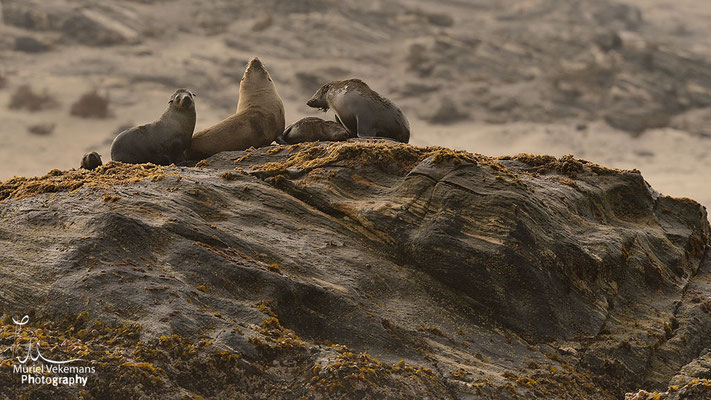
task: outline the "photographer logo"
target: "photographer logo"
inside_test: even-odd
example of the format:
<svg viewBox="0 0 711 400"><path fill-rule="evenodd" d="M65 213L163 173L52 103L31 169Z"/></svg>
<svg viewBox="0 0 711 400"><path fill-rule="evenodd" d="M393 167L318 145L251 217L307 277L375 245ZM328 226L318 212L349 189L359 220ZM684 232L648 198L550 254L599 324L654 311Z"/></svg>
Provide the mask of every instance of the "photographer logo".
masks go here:
<svg viewBox="0 0 711 400"><path fill-rule="evenodd" d="M11 363L13 373L20 375L20 383L30 385L75 386L75 385L86 386L89 379L89 374L95 374L95 367L80 365L87 360L77 358L62 360L56 360L48 358L41 353L40 340L26 335L22 335L24 326L29 322L29 316L26 315L18 321L13 316L12 321L16 326L13 345L4 351L12 353ZM26 345L19 342L22 340L27 341Z"/></svg>

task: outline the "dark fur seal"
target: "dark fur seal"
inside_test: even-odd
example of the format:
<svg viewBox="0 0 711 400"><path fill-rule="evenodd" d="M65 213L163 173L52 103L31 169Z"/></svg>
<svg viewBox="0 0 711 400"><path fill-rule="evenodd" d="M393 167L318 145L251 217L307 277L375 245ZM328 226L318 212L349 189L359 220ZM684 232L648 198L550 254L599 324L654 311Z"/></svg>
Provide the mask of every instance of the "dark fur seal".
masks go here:
<svg viewBox="0 0 711 400"><path fill-rule="evenodd" d="M194 94L186 89L178 89L170 98L169 105L158 121L149 124L131 128L120 133L114 140L111 147L111 160L129 163L150 163L165 165L184 161L184 152L189 145L196 121Z"/></svg>
<svg viewBox="0 0 711 400"><path fill-rule="evenodd" d="M259 147L269 145L284 131L285 123L284 108L283 103L267 70L257 57L249 62L240 84L239 97L236 113L210 127L195 133L192 138L187 154L189 159L196 159L205 158L222 151L244 150L250 147Z"/></svg>
<svg viewBox="0 0 711 400"><path fill-rule="evenodd" d="M374 91L364 82L358 79L351 79L331 82L321 87L307 103L308 106L326 111L331 107L334 111L337 119L351 134L360 137L378 137L391 138L404 143L409 142L410 134L409 122L401 110L390 101Z"/></svg>
<svg viewBox="0 0 711 400"><path fill-rule="evenodd" d="M280 144L292 144L304 142L323 141L342 141L355 136L351 134L339 123L335 121L328 121L315 117L308 117L297 121L288 126L284 131L282 135L277 138L276 142Z"/></svg>
<svg viewBox="0 0 711 400"><path fill-rule="evenodd" d="M81 162L81 168L89 170L93 170L97 168L103 164L100 155L96 152L92 152L84 155Z"/></svg>

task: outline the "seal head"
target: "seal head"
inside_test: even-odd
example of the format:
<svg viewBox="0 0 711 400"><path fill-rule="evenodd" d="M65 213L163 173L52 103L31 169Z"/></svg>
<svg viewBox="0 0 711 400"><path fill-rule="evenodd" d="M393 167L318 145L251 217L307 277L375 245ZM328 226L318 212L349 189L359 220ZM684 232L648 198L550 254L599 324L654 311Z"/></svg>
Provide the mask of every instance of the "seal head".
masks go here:
<svg viewBox="0 0 711 400"><path fill-rule="evenodd" d="M248 63L240 83L240 91L244 90L249 91L262 90L266 85L266 81L273 82L268 72L259 58L256 57Z"/></svg>
<svg viewBox="0 0 711 400"><path fill-rule="evenodd" d="M81 168L89 170L93 170L97 168L103 164L100 155L96 152L86 153L82 158L81 163Z"/></svg>
<svg viewBox="0 0 711 400"><path fill-rule="evenodd" d="M195 110L195 102L193 98L197 96L192 92L186 89L182 88L177 90L171 97L168 103L172 105L175 109L187 112L188 114L192 111L194 114Z"/></svg>
<svg viewBox="0 0 711 400"><path fill-rule="evenodd" d="M333 85L333 82L324 85L308 100L306 104L310 107L319 109L325 112L329 110L329 105L327 99L327 95Z"/></svg>

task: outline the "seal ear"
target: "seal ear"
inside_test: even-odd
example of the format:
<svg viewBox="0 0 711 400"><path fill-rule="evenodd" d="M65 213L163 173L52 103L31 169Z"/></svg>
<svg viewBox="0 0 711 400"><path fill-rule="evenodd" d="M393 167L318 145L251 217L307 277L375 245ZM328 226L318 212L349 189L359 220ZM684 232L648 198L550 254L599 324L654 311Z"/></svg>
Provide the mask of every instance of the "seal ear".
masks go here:
<svg viewBox="0 0 711 400"><path fill-rule="evenodd" d="M168 103L168 104L172 104L174 101L175 100L171 98Z"/></svg>

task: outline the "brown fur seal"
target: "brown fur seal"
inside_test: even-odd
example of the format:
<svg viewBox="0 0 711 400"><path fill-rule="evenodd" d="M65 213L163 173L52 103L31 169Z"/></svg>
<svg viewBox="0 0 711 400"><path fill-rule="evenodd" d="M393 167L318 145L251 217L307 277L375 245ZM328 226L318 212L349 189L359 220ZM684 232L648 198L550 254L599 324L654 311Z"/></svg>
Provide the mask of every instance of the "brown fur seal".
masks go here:
<svg viewBox="0 0 711 400"><path fill-rule="evenodd" d="M244 150L250 147L259 147L269 145L284 131L285 123L284 108L283 103L269 74L264 66L258 58L254 58L247 66L240 84L239 97L236 113L222 121L208 128L194 134L187 154L189 159L205 158L222 151Z"/></svg>
<svg viewBox="0 0 711 400"><path fill-rule="evenodd" d="M102 165L103 165L100 155L96 152L90 152L92 153L85 154L82 158L81 164L81 168L89 170L93 170Z"/></svg>
<svg viewBox="0 0 711 400"><path fill-rule="evenodd" d="M277 143L282 144L292 144L304 142L323 141L342 141L355 136L350 134L341 124L335 121L328 121L315 117L307 117L293 123L284 130L283 134L276 139Z"/></svg>
<svg viewBox="0 0 711 400"><path fill-rule="evenodd" d="M311 107L319 108L326 112L331 107L334 111L337 119L351 134L360 137L378 137L391 138L404 143L409 142L410 133L409 122L401 110L390 101L374 91L364 82L358 79L350 79L348 80L331 82L321 87L306 104Z"/></svg>
<svg viewBox="0 0 711 400"><path fill-rule="evenodd" d="M158 121L149 124L131 128L120 133L114 140L111 147L111 160L129 163L143 163L150 162L155 164L164 165L184 161L183 153L189 145L196 121L194 94L185 89L178 89L170 98L169 105Z"/></svg>

